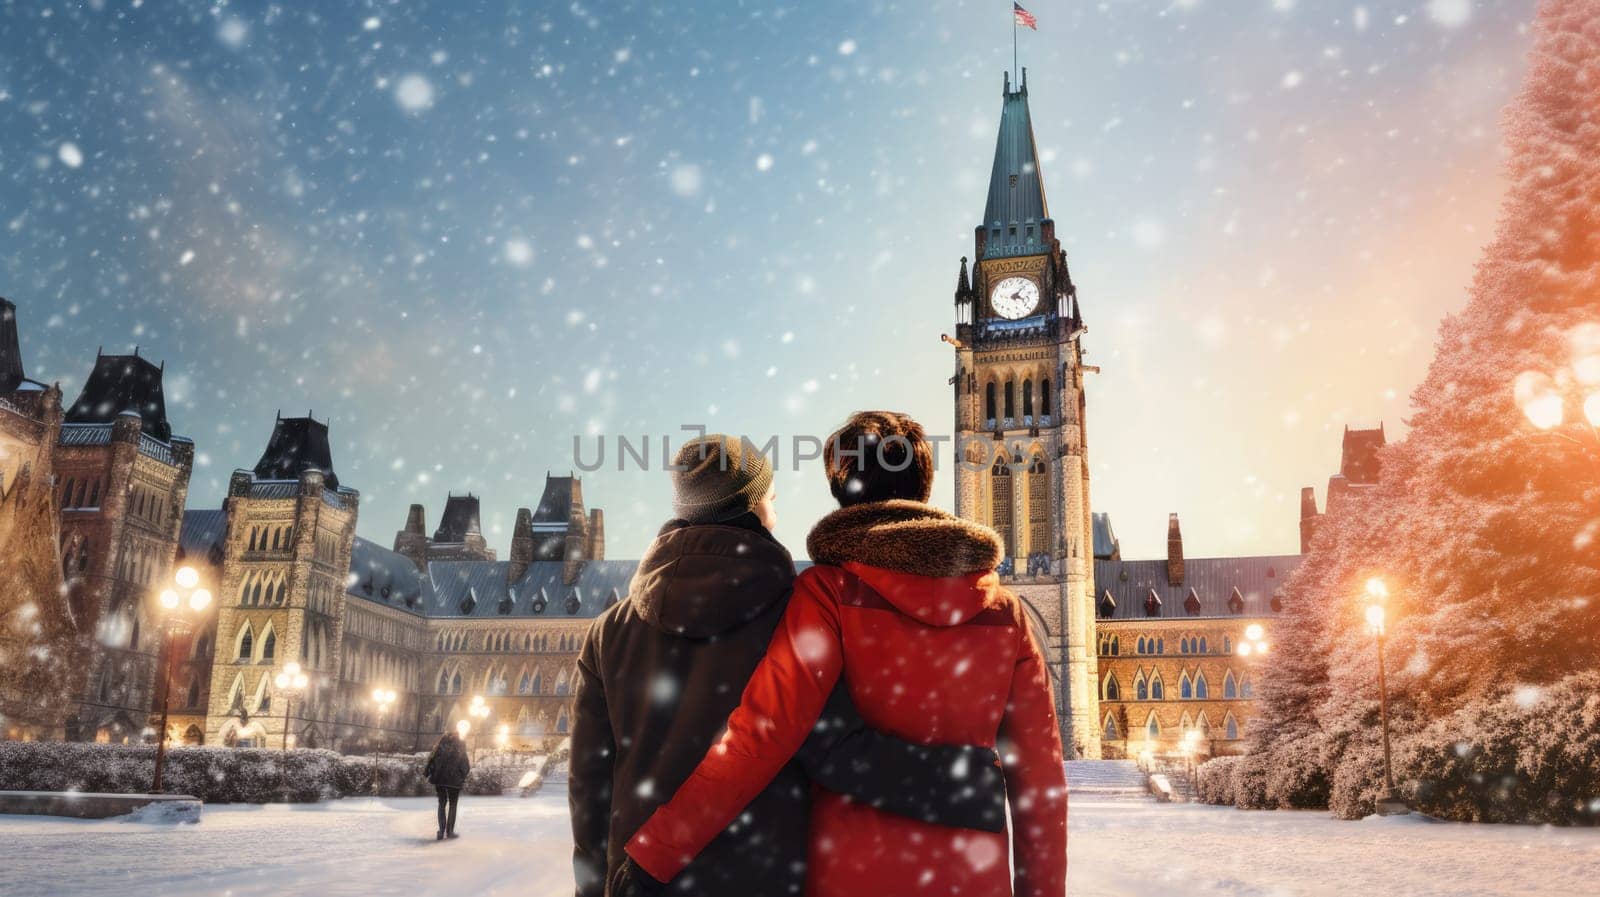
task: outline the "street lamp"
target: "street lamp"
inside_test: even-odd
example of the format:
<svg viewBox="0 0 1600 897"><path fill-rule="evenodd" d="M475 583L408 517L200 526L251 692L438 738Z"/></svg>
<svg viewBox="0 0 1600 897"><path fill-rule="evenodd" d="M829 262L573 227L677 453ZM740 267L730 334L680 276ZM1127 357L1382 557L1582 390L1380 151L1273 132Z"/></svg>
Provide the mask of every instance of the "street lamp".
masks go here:
<svg viewBox="0 0 1600 897"><path fill-rule="evenodd" d="M1241 657L1249 657L1253 655L1266 655L1269 650L1269 644L1265 639L1265 629L1260 623L1252 623L1247 626L1243 638L1238 645L1237 652Z"/></svg>
<svg viewBox="0 0 1600 897"><path fill-rule="evenodd" d="M1528 370L1516 376L1513 385L1514 399L1532 426L1580 447L1600 460L1600 446L1600 323L1586 323L1573 328L1567 333L1572 357L1570 366L1559 371L1553 376L1542 371ZM1579 405L1591 439L1584 441L1558 429L1565 423L1569 400Z"/></svg>
<svg viewBox="0 0 1600 897"><path fill-rule="evenodd" d="M1409 811L1396 794L1392 770L1392 759L1387 702L1387 694L1384 649L1386 634L1386 603L1389 593L1386 583L1379 577L1373 577L1367 580L1365 588L1368 600L1365 612L1365 619L1369 630L1375 638L1377 654L1377 672L1384 760L1385 793L1377 799L1377 810L1382 815L1390 815Z"/></svg>
<svg viewBox="0 0 1600 897"><path fill-rule="evenodd" d="M288 747L292 703L295 697L304 693L309 684L309 677L303 672L298 662L290 661L274 678L274 683L279 693L283 694L285 698L283 749L286 753Z"/></svg>
<svg viewBox="0 0 1600 897"><path fill-rule="evenodd" d="M475 695L471 701L468 710L469 715L480 723L489 716L490 709L481 695ZM476 736L474 739L474 752L476 753L479 744L479 740Z"/></svg>
<svg viewBox="0 0 1600 897"><path fill-rule="evenodd" d="M212 595L208 590L199 587L199 573L192 567L183 565L174 572L174 588L164 589L159 596L160 615L163 623L163 649L166 655L163 677L161 721L158 736L152 793L162 793L171 685L175 655L172 643L173 636L191 630L194 623L211 603Z"/></svg>
<svg viewBox="0 0 1600 897"><path fill-rule="evenodd" d="M1197 756L1201 739L1201 732L1197 729L1191 728L1184 733L1182 749L1188 764L1190 780L1198 794L1197 765Z"/></svg>
<svg viewBox="0 0 1600 897"><path fill-rule="evenodd" d="M372 699L376 707L380 733L384 716L397 699L397 693L393 690L378 687L372 693ZM378 791L378 774L381 751L374 750L372 766L373 771L371 789L375 796Z"/></svg>

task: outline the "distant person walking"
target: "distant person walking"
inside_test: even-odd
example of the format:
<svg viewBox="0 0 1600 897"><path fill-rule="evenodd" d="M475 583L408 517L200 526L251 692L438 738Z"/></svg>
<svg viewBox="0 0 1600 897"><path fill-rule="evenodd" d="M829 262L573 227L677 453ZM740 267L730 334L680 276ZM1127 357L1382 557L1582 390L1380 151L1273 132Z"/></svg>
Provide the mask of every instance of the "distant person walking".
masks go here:
<svg viewBox="0 0 1600 897"><path fill-rule="evenodd" d="M455 831L458 800L471 768L466 748L455 732L451 731L442 736L429 756L424 772L427 781L435 787L438 801L437 815L438 825L436 840L459 837Z"/></svg>

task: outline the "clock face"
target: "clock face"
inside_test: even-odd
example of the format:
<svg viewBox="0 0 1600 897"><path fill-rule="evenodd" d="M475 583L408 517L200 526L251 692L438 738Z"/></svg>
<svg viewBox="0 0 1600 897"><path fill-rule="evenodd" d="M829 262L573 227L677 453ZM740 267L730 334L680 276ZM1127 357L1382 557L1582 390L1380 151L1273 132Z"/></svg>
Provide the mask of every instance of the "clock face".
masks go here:
<svg viewBox="0 0 1600 897"><path fill-rule="evenodd" d="M1039 290L1037 284L1025 277L1014 276L1005 278L998 283L991 294L991 308L999 315L1007 319L1015 320L1025 317L1036 309L1039 303Z"/></svg>

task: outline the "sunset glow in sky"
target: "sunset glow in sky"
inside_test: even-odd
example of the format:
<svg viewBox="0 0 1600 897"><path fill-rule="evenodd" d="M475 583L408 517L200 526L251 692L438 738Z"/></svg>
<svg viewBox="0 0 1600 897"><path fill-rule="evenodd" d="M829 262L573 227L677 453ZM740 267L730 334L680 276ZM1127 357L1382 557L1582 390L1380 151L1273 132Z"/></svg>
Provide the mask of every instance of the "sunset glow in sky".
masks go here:
<svg viewBox="0 0 1600 897"><path fill-rule="evenodd" d="M387 544L416 500L435 526L448 489L482 494L488 540L504 554L516 507L537 502L544 472L571 470L574 435L679 436L682 423L765 438L825 433L857 407L897 407L945 434L951 427L951 292L983 203L1012 37L1008 2L730 4L370 4L366 6L105 2L7 7L0 28L0 293L18 304L28 373L77 394L99 346L164 359L173 427L198 444L190 507L216 507L233 468L255 464L277 411L331 418L340 480L362 491L361 534ZM1427 365L1439 317L1459 306L1501 195L1499 112L1521 79L1533 0L1339 3L1285 0L1072 3L1034 0L1040 31L1019 38L1051 212L1067 250L1089 330L1089 450L1094 510L1110 512L1128 558L1162 554L1167 512L1179 512L1190 556L1296 551L1299 487L1326 484L1345 423L1402 433L1408 393ZM662 473L604 470L583 475L586 501L607 511L608 555L634 558L668 514ZM781 538L799 554L807 528L831 506L816 463L779 477Z"/></svg>

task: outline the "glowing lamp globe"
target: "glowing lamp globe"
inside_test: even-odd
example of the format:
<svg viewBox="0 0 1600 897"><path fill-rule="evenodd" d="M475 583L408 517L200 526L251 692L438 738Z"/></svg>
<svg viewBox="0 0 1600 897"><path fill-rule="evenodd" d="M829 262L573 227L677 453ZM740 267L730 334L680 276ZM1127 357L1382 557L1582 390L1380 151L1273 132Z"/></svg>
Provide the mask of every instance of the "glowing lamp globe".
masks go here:
<svg viewBox="0 0 1600 897"><path fill-rule="evenodd" d="M1385 615L1384 608L1380 605L1375 604L1367 607L1365 616L1368 624L1374 632L1381 633L1383 632L1385 621Z"/></svg>
<svg viewBox="0 0 1600 897"><path fill-rule="evenodd" d="M1264 628L1259 624L1250 624L1245 631L1246 638L1253 642L1261 640L1264 634Z"/></svg>
<svg viewBox="0 0 1600 897"><path fill-rule="evenodd" d="M1238 653L1240 657L1249 657L1252 651L1251 645L1247 642L1243 642L1238 647Z"/></svg>
<svg viewBox="0 0 1600 897"><path fill-rule="evenodd" d="M167 609L176 609L180 603L180 598L176 591L169 589L161 591L159 598L160 604Z"/></svg>
<svg viewBox="0 0 1600 897"><path fill-rule="evenodd" d="M207 589L197 589L191 593L189 603L192 610L197 612L202 611L212 602L212 594Z"/></svg>
<svg viewBox="0 0 1600 897"><path fill-rule="evenodd" d="M1368 595L1375 599L1383 600L1387 598L1389 593L1385 581L1380 577L1372 577L1367 580L1365 588Z"/></svg>
<svg viewBox="0 0 1600 897"><path fill-rule="evenodd" d="M456 725L456 731L459 737L464 738L466 737L470 729L470 723L465 719L461 719Z"/></svg>
<svg viewBox="0 0 1600 897"><path fill-rule="evenodd" d="M193 567L187 566L182 566L175 572L175 581L178 586L185 589L193 589L199 582L199 574Z"/></svg>

